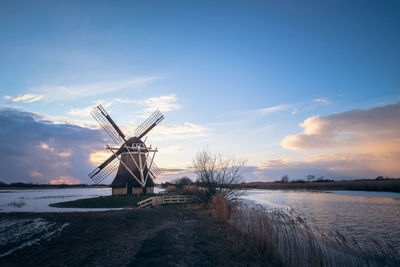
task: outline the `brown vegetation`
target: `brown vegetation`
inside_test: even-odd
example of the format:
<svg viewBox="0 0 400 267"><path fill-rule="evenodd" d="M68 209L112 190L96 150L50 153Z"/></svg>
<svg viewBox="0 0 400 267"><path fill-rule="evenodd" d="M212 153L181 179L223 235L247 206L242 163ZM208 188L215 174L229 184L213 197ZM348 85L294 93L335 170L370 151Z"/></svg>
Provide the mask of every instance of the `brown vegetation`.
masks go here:
<svg viewBox="0 0 400 267"><path fill-rule="evenodd" d="M266 262L279 266L379 266L383 265L388 266L396 266L399 262L394 259L380 255L375 252L367 252L348 244L346 240L333 237L327 234L319 234L312 229L298 216L291 210L276 209L270 210L257 206L234 205L224 200L223 197L214 197L211 207L213 216L228 222L236 233L239 241L236 245L243 250L252 250L255 256L255 260L252 264L261 266Z"/></svg>
<svg viewBox="0 0 400 267"><path fill-rule="evenodd" d="M262 189L297 189L320 190L348 190L371 191L379 191L396 192L400 192L400 179L394 179L390 180L355 180L345 181L323 182L313 182L305 183L307 182L299 183L295 182L287 183L251 183L243 184L243 188Z"/></svg>

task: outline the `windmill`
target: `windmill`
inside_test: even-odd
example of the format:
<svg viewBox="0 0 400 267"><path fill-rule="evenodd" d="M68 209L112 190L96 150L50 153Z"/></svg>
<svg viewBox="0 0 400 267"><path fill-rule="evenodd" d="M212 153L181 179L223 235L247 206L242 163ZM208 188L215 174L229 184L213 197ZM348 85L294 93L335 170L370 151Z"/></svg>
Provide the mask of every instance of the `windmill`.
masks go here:
<svg viewBox="0 0 400 267"><path fill-rule="evenodd" d="M161 112L157 110L152 114L139 126L135 129L133 137L127 138L101 105L97 105L90 113L108 134L118 147L114 148L107 145L107 149L111 151L112 155L88 175L96 184L100 183L116 170L118 169L117 173L111 185L113 195L118 194L129 194L154 193L154 179L160 174L160 170L154 162L155 153L158 152L157 148L147 147L141 139L159 123L165 118Z"/></svg>

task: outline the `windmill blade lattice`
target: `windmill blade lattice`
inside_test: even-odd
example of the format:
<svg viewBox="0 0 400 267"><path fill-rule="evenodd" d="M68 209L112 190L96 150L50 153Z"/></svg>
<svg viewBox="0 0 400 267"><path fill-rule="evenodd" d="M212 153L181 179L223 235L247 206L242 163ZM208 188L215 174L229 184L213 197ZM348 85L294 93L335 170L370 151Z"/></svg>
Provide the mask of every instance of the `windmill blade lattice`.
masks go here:
<svg viewBox="0 0 400 267"><path fill-rule="evenodd" d="M148 157L147 160L147 166L150 166L151 163L150 171L153 175L154 177L152 178L155 178L161 174L161 172L160 168L156 165L154 161L152 163L150 157Z"/></svg>
<svg viewBox="0 0 400 267"><path fill-rule="evenodd" d="M109 135L112 139L117 145L121 145L125 140L125 136L119 128L114 122L103 107L99 105L93 109L91 113L91 114L102 127Z"/></svg>
<svg viewBox="0 0 400 267"><path fill-rule="evenodd" d="M153 114L149 115L151 116L145 120L141 125L136 128L134 132L134 136L138 137L140 139L145 135L154 127L164 119L164 117L160 111L158 110L156 110Z"/></svg>
<svg viewBox="0 0 400 267"><path fill-rule="evenodd" d="M119 160L116 156L112 161L108 163L105 167L101 168L98 167L91 172L88 176L97 184L101 183L103 181L112 173L116 170L118 169L119 164Z"/></svg>

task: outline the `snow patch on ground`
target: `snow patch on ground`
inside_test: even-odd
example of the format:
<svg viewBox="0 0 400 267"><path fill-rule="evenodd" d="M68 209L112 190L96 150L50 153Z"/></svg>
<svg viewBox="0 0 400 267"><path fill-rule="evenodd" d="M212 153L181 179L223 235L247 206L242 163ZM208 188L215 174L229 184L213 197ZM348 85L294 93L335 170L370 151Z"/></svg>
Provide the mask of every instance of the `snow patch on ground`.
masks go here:
<svg viewBox="0 0 400 267"><path fill-rule="evenodd" d="M0 258L9 255L15 251L21 249L25 247L34 245L39 243L45 240L49 240L54 237L61 232L64 228L68 226L68 223L62 224L57 224L46 220L42 218L34 218L30 219L0 219Z"/></svg>

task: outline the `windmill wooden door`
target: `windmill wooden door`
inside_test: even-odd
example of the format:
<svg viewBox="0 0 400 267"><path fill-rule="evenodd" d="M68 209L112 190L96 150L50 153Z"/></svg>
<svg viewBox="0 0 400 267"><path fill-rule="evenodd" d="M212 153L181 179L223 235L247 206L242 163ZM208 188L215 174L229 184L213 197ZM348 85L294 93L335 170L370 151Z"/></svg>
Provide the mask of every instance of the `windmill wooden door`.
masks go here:
<svg viewBox="0 0 400 267"><path fill-rule="evenodd" d="M126 194L128 194L128 195L132 194L132 183L128 182L127 182L126 189Z"/></svg>

